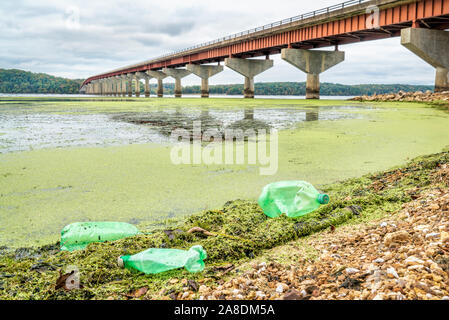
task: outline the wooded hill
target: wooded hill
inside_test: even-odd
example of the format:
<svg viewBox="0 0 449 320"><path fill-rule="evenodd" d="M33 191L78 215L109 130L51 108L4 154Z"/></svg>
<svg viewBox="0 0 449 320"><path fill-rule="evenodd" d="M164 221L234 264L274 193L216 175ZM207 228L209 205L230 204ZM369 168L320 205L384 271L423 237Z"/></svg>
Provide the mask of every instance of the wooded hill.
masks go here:
<svg viewBox="0 0 449 320"><path fill-rule="evenodd" d="M77 94L81 85L84 80L79 79L73 80L49 75L41 73L35 73L14 69L0 69L0 93L24 93L57 94ZM326 96L348 96L371 95L375 93L380 94L402 91L407 92L433 90L433 86L425 85L376 84L348 85L329 83L321 83L321 95ZM305 82L269 82L264 83L255 83L255 95L293 95L300 96L305 95ZM226 85L210 85L210 94L231 95L241 95L243 90L243 84L230 84ZM185 94L200 94L200 85L186 86L182 89ZM174 84L170 83L165 83L164 88L165 94L173 94L174 90ZM156 85L151 83L151 93L156 94ZM145 91L142 84L141 92Z"/></svg>

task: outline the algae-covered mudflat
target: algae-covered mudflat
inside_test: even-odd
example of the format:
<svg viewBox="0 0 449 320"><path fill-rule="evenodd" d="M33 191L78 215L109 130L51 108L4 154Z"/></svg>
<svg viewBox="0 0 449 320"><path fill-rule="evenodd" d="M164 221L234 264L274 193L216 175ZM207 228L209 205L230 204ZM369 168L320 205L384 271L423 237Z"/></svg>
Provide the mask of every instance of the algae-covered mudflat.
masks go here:
<svg viewBox="0 0 449 320"><path fill-rule="evenodd" d="M306 180L318 186L403 164L409 159L421 155L439 152L449 144L449 114L425 104L405 103L360 103L345 101L334 101L213 99L88 99L0 98L0 245L14 247L44 244L58 240L60 231L64 225L78 221L110 220L130 222L144 229L152 223L222 206L227 200L242 199L256 200L264 184L285 179ZM208 127L229 128L275 128L279 130L278 156L278 169L276 175L260 176L258 165L174 165L169 157L172 147L168 137L171 131L180 127L187 127L199 120Z"/></svg>

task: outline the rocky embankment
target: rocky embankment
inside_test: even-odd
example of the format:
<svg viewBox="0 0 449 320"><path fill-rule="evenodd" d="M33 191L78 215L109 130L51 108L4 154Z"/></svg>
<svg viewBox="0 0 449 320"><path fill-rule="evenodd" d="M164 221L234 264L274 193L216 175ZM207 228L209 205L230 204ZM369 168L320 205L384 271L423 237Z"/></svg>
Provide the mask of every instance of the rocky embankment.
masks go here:
<svg viewBox="0 0 449 320"><path fill-rule="evenodd" d="M369 96L365 95L361 96L357 96L349 100L356 101L378 101L387 102L391 101L420 102L448 101L449 101L449 91L435 93L431 91L422 92L422 91L413 92L409 92L399 91L398 93L382 94Z"/></svg>
<svg viewBox="0 0 449 320"><path fill-rule="evenodd" d="M220 285L212 288L201 286L199 290L202 299L285 299L289 300L354 299L394 300L417 299L436 299L449 300L449 188L435 188L404 205L401 211L390 217L364 225L356 230L349 226L312 236L309 245L318 251L317 259L301 259L295 264L286 266L275 262L253 264L251 270ZM437 173L440 179L449 180L449 165L445 163Z"/></svg>

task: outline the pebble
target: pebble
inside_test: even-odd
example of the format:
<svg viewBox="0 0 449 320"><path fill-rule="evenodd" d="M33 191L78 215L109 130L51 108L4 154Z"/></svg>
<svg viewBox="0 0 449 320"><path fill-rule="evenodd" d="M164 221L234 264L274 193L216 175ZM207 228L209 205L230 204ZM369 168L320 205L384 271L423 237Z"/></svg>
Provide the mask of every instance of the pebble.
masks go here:
<svg viewBox="0 0 449 320"><path fill-rule="evenodd" d="M444 231L442 231L441 234L440 239L443 243L445 242L449 242L449 233Z"/></svg>
<svg viewBox="0 0 449 320"><path fill-rule="evenodd" d="M403 242L405 242L410 239L409 238L410 236L408 232L404 230L400 230L402 231L399 231L387 234L384 239L384 244L387 246L391 246L391 245Z"/></svg>
<svg viewBox="0 0 449 320"><path fill-rule="evenodd" d="M424 261L414 256L410 256L404 261L407 266L419 265L423 265L424 263Z"/></svg>
<svg viewBox="0 0 449 320"><path fill-rule="evenodd" d="M346 268L345 271L347 274L354 274L360 271L359 269L353 268Z"/></svg>
<svg viewBox="0 0 449 320"><path fill-rule="evenodd" d="M435 233L430 233L426 234L426 236L424 237L429 238L438 238L440 235L440 233L439 233L433 232Z"/></svg>
<svg viewBox="0 0 449 320"><path fill-rule="evenodd" d="M282 293L287 290L288 290L288 286L287 285L283 283L279 283L276 288L276 292L278 293Z"/></svg>
<svg viewBox="0 0 449 320"><path fill-rule="evenodd" d="M394 267L391 267L387 268L387 274L397 279L399 278L399 276L397 272Z"/></svg>
<svg viewBox="0 0 449 320"><path fill-rule="evenodd" d="M375 263L381 264L385 262L385 260L381 258L378 258L373 261Z"/></svg>

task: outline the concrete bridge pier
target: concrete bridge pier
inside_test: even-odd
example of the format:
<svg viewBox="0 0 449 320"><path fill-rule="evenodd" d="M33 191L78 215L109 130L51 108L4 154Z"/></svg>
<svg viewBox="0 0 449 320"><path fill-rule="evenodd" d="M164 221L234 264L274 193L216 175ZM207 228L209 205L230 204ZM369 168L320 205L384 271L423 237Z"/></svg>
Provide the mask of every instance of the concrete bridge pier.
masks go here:
<svg viewBox="0 0 449 320"><path fill-rule="evenodd" d="M265 59L267 60L253 59L229 58L225 58L225 65L245 77L244 90L244 98L254 98L254 77L259 74L265 71L273 66L273 60Z"/></svg>
<svg viewBox="0 0 449 320"><path fill-rule="evenodd" d="M133 80L133 75L132 73L128 73L127 76L127 83L128 97L132 97L133 95L133 90L132 86Z"/></svg>
<svg viewBox="0 0 449 320"><path fill-rule="evenodd" d="M115 81L114 79L116 86L116 96L120 97L122 95L122 91L121 86L122 82L119 76L115 76Z"/></svg>
<svg viewBox="0 0 449 320"><path fill-rule="evenodd" d="M201 65L188 64L186 67L187 70L201 78L201 97L204 98L208 98L209 96L209 78L213 76L218 73L223 71L223 66Z"/></svg>
<svg viewBox="0 0 449 320"><path fill-rule="evenodd" d="M174 91L175 97L179 98L182 97L182 90L181 79L191 74L190 70L182 69L169 68L165 68L161 71L169 76L174 78L175 80L175 87Z"/></svg>
<svg viewBox="0 0 449 320"><path fill-rule="evenodd" d="M101 79L100 82L100 95L105 95L105 83L104 79Z"/></svg>
<svg viewBox="0 0 449 320"><path fill-rule="evenodd" d="M120 77L116 76L116 89L117 97L121 97L122 95L122 79L121 81Z"/></svg>
<svg viewBox="0 0 449 320"><path fill-rule="evenodd" d="M126 97L127 93L127 77L126 75L122 75L120 76L121 82L121 89L122 97Z"/></svg>
<svg viewBox="0 0 449 320"><path fill-rule="evenodd" d="M144 92L146 98L150 97L149 82L150 78L146 73L138 72L137 71L136 76L140 79L144 79L145 81ZM139 94L140 92L140 83L139 85Z"/></svg>
<svg viewBox="0 0 449 320"><path fill-rule="evenodd" d="M448 31L419 28L408 28L401 30L401 44L431 65L436 69L435 92L449 91L449 33Z"/></svg>
<svg viewBox="0 0 449 320"><path fill-rule="evenodd" d="M150 77L155 78L157 79L158 83L157 92L157 96L159 97L163 97L163 78L164 80L167 76L166 74L160 71L148 70L147 73Z"/></svg>
<svg viewBox="0 0 449 320"><path fill-rule="evenodd" d="M149 83L150 77L148 76L146 76L144 77L145 81L145 86L144 91L145 93L145 97L148 98L150 97L150 87Z"/></svg>
<svg viewBox="0 0 449 320"><path fill-rule="evenodd" d="M102 95L102 84L101 80L96 80L98 81L97 84L97 95Z"/></svg>
<svg viewBox="0 0 449 320"><path fill-rule="evenodd" d="M108 96L110 95L110 83L109 79L105 79L104 84L105 82L105 95Z"/></svg>
<svg viewBox="0 0 449 320"><path fill-rule="evenodd" d="M94 79L91 83L92 88L91 91L93 95L96 95L96 83Z"/></svg>
<svg viewBox="0 0 449 320"><path fill-rule="evenodd" d="M136 72L134 75L134 79L135 87L134 85L135 91L135 95L136 97L140 97L140 79L141 79L140 75Z"/></svg>
<svg viewBox="0 0 449 320"><path fill-rule="evenodd" d="M293 49L287 48L289 49L282 49L281 54L282 59L286 61L306 73L307 73L306 92L306 99L320 99L320 80L319 75L323 72L345 60L345 53L340 51L321 51L315 50Z"/></svg>
<svg viewBox="0 0 449 320"><path fill-rule="evenodd" d="M93 83L93 91L95 95L99 95L99 82L98 80L94 80Z"/></svg>
<svg viewBox="0 0 449 320"><path fill-rule="evenodd" d="M112 96L116 96L115 87L115 83L113 79L112 78L108 78L109 86L109 94Z"/></svg>

